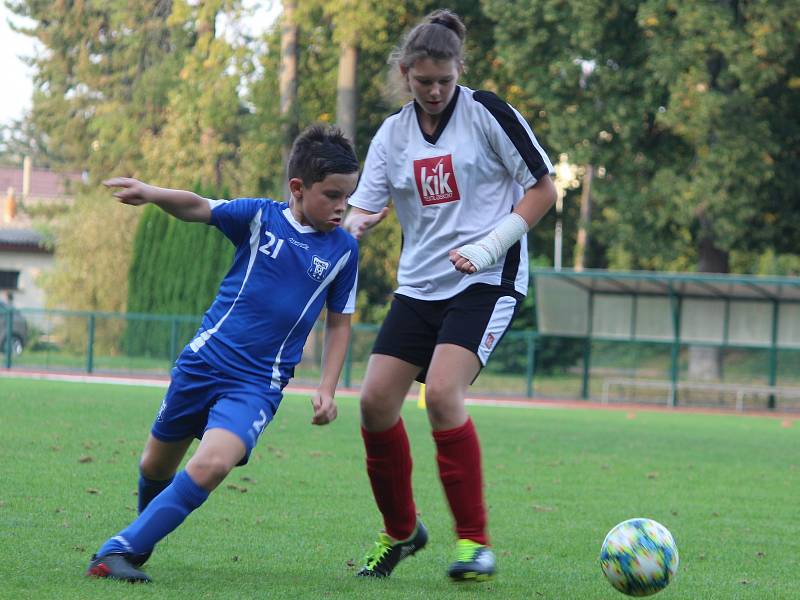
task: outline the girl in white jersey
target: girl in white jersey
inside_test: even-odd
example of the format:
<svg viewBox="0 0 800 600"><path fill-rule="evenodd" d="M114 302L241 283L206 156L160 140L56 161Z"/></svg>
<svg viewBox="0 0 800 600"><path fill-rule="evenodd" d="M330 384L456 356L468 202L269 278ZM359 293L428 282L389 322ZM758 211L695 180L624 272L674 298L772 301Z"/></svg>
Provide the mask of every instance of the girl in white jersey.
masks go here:
<svg viewBox="0 0 800 600"><path fill-rule="evenodd" d="M362 433L366 449L367 469L378 508L383 515L385 528L358 575L387 577L399 561L425 546L428 533L417 517L411 486L411 454L400 411L414 379L426 383L426 405L436 447L440 478L455 521L458 552L447 573L455 580L485 580L494 576L496 565L487 534L479 440L465 408L464 395L510 324L528 287L526 233L551 207L557 194L549 176L553 167L521 114L489 91L474 91L457 84L463 69L464 24L452 11L438 10L429 15L409 33L390 61L404 80L414 100L385 120L370 145L361 180L349 202L352 208L345 225L357 238L384 218L389 197L394 202L404 239L398 271L399 286L370 358L361 394Z"/></svg>

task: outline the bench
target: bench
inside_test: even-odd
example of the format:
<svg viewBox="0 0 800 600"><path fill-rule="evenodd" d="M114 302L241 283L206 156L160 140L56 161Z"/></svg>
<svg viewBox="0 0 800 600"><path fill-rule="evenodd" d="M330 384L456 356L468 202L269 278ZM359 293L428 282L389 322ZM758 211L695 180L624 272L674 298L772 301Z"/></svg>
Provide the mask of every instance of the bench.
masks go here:
<svg viewBox="0 0 800 600"><path fill-rule="evenodd" d="M696 392L716 394L719 400L715 403L710 402L699 405L705 406L726 404L719 399L730 397L734 399L733 405L737 411L743 411L745 407L745 398L752 397L762 397L766 400L762 409L770 409L769 398L776 398L790 399L799 401L795 408L800 409L800 387L772 386L768 385L703 382L687 382L683 381L675 383L668 380L636 379L627 378L606 378L603 383L603 388L601 402L607 405L610 401L612 388L616 387L624 389L638 389L664 392L664 400L657 403L663 403L667 406L674 406L675 391L679 398L683 396L682 392ZM692 402L681 402L682 405L691 406Z"/></svg>

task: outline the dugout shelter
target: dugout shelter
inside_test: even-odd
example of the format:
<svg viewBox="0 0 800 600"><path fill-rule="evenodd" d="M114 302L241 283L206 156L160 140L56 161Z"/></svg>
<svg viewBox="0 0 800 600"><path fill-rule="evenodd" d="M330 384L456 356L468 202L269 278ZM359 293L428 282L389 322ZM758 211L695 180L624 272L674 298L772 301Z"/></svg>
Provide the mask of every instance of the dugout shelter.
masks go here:
<svg viewBox="0 0 800 600"><path fill-rule="evenodd" d="M791 277L653 272L630 272L589 269L581 271L545 269L533 269L532 274L536 296L538 335L579 338L585 339L581 396L588 398L592 340L638 343L642 342L666 344L671 350L667 393L667 403L673 406L678 403L682 384L679 380L680 346L760 349L767 352L768 362L764 390L768 395L767 407L775 409L775 397L779 392L800 399L800 388L783 389L776 386L778 351L800 349L800 278Z"/></svg>

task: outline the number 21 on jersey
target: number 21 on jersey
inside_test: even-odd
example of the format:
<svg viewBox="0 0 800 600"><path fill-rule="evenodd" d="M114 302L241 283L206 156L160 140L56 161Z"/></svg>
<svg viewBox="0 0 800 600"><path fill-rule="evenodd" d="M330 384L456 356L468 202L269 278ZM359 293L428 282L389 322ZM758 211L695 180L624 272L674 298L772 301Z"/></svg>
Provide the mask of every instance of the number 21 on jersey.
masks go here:
<svg viewBox="0 0 800 600"><path fill-rule="evenodd" d="M269 257L275 259L280 251L284 243L284 239L277 237L269 231L264 232L267 237L267 242L259 247L259 251Z"/></svg>

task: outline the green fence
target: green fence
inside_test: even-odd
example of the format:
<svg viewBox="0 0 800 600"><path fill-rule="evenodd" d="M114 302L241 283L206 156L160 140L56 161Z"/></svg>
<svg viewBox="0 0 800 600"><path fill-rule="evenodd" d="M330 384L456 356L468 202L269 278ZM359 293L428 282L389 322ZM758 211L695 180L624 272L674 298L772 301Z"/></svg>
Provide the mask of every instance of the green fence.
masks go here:
<svg viewBox="0 0 800 600"><path fill-rule="evenodd" d="M200 322L200 317L191 316L25 309L15 311L28 323L21 354L10 349L12 337L6 335L7 343L3 344L3 366L7 369L23 369L56 372L77 372L112 375L141 376L167 376L175 358L194 334ZM473 387L475 393L533 396L534 386L536 333L532 331L508 332L493 354L492 360ZM341 383L348 387L361 385L369 355L378 329L376 325L354 324ZM318 322L305 347L302 361L295 369L295 381L312 384L319 379L324 330L323 322ZM6 311L0 318L6 332L12 328L11 312Z"/></svg>
<svg viewBox="0 0 800 600"><path fill-rule="evenodd" d="M195 332L201 317L21 309L12 323L10 311L0 312L0 365L8 369L132 376L167 376L176 357ZM660 389L649 390L646 385L653 380L669 380L675 363L680 381L688 381L689 345L677 347L670 343L591 340L572 337L543 336L530 330L509 332L495 350L490 361L470 390L471 395L601 399L609 382L621 378L642 382L643 386L611 389L614 401L662 402L665 392ZM741 387L771 384L770 364L773 359L769 349L730 347L721 348L721 372L717 382ZM370 352L378 329L375 325L355 324L342 376L342 385L356 388L362 382ZM302 361L296 368L294 381L312 385L319 380L324 326L320 321L314 329L305 347ZM780 350L777 354L774 385L800 387L800 351ZM721 388L719 393L701 390L693 397L685 391L683 405L734 406L735 394ZM28 324L21 352L16 354L10 334L19 330L20 316ZM754 408L764 408L762 400L755 400Z"/></svg>

